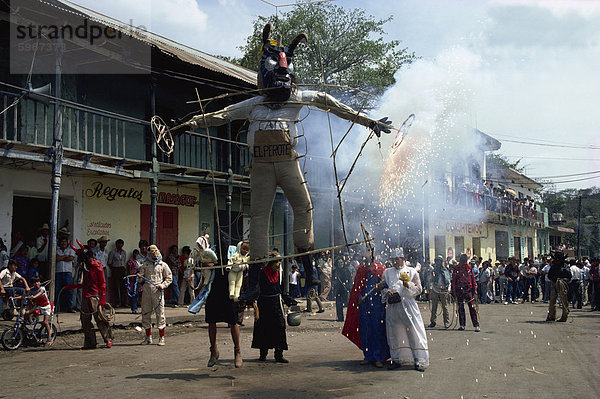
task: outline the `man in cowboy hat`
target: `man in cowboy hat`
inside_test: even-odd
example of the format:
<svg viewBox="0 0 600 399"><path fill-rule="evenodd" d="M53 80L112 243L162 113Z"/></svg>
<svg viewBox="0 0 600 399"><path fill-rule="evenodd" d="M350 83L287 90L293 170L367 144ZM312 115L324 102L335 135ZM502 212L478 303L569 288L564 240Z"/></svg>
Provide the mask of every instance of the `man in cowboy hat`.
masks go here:
<svg viewBox="0 0 600 399"><path fill-rule="evenodd" d="M425 327L415 298L423 291L419 275L415 268L409 267L405 264L405 258L403 248L394 248L390 260L393 267L386 269L383 274L383 281L378 286L387 305L386 312L386 326L387 338L391 356L393 362L389 369L396 369L400 367L413 367L418 371L423 372L429 365L429 354Z"/></svg>

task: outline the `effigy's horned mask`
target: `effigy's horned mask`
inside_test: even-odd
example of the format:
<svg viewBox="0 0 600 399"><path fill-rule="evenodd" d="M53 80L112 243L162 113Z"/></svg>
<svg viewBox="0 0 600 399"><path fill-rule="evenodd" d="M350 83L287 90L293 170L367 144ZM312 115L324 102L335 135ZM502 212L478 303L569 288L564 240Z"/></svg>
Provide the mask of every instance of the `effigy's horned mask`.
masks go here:
<svg viewBox="0 0 600 399"><path fill-rule="evenodd" d="M273 26L270 22L263 29L261 56L258 77L258 86L261 92L272 100L278 102L283 102L289 100L292 90L292 86L295 81L293 62L294 50L301 40L308 40L308 36L304 33L299 34L291 43L288 47L282 46L274 40L268 39Z"/></svg>

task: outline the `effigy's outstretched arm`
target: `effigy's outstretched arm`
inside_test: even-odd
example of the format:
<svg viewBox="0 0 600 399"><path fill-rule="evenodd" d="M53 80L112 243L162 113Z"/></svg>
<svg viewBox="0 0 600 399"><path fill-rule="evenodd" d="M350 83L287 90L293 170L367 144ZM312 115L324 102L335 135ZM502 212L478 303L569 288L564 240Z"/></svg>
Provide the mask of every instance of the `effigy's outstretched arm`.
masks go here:
<svg viewBox="0 0 600 399"><path fill-rule="evenodd" d="M183 127L188 127L193 129L198 128L204 128L214 126L221 126L232 120L240 120L249 119L252 108L259 104L262 100L261 97L254 97L229 106L220 110L208 113L200 114L196 115L180 126Z"/></svg>
<svg viewBox="0 0 600 399"><path fill-rule="evenodd" d="M361 125L372 129L380 137L381 132L390 133L392 127L391 122L385 118L378 120L372 119L365 114L357 111L345 104L341 102L334 97L324 92L311 91L303 93L303 100L307 101L318 108L332 113L341 118Z"/></svg>

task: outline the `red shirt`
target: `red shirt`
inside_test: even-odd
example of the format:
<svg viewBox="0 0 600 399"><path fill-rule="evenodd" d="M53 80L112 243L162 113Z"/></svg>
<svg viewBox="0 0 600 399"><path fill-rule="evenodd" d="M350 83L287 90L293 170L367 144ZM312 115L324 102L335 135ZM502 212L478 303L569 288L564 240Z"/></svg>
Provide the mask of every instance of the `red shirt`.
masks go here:
<svg viewBox="0 0 600 399"><path fill-rule="evenodd" d="M460 287L461 288L469 290L475 289L476 283L472 268L470 265L465 263L454 267L452 274L452 289L454 290Z"/></svg>
<svg viewBox="0 0 600 399"><path fill-rule="evenodd" d="M37 295L40 291L44 293L38 297L33 299L33 301L37 307L45 307L50 305L50 303L47 296L46 291L44 287L40 287L40 289L38 290L31 290L29 294L33 296Z"/></svg>
<svg viewBox="0 0 600 399"><path fill-rule="evenodd" d="M103 303L105 300L106 288L106 283L103 270L103 265L97 259L91 258L91 265L88 272L84 272L83 277L83 281L82 298L89 298L95 296L100 297L100 303Z"/></svg>

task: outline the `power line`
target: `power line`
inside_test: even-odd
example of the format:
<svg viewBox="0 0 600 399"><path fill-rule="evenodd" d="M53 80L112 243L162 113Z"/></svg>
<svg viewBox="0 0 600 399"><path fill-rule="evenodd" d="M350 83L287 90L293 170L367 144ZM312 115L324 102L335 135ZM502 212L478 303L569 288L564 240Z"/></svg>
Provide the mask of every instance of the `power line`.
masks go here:
<svg viewBox="0 0 600 399"><path fill-rule="evenodd" d="M518 140L502 139L503 142L508 142L520 144L540 146L549 147L572 148L579 149L583 149L600 150L600 146L586 145L579 145L557 144L541 143L522 141Z"/></svg>
<svg viewBox="0 0 600 399"><path fill-rule="evenodd" d="M545 159L550 160L571 161L588 161L586 162L595 161L600 161L600 159L598 158L579 158L575 157L565 158L555 157L533 156L527 156L507 155L502 155L508 158L530 159Z"/></svg>
<svg viewBox="0 0 600 399"><path fill-rule="evenodd" d="M531 143L535 143L546 144L559 147L564 147L566 146L564 142L531 138L527 138L527 142ZM502 139L505 141L512 141L509 139L520 139L524 138L521 136L507 135L499 134L494 136ZM586 148L589 146L600 149L600 147L592 144L569 144L572 145L582 146Z"/></svg>

